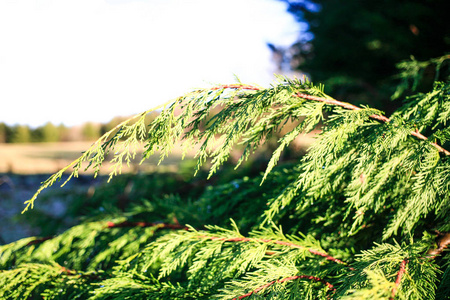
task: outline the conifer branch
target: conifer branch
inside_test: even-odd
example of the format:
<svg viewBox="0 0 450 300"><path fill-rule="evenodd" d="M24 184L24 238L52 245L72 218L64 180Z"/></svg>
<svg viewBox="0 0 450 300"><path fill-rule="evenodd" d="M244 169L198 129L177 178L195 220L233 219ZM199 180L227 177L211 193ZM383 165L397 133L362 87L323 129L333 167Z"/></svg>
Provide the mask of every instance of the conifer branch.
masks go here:
<svg viewBox="0 0 450 300"><path fill-rule="evenodd" d="M438 149L438 151L443 153L448 156L449 154L450 156L450 151L449 151L445 149L441 146L435 142L430 143L437 149ZM422 140L428 140L428 138L419 132L417 131L412 131L410 134Z"/></svg>
<svg viewBox="0 0 450 300"><path fill-rule="evenodd" d="M68 178L63 183L61 187L65 185L73 177L78 177L83 162L89 162L84 171L92 167L94 170L94 178L98 175L100 168L108 153L115 149L120 138L127 137L121 150L115 153L111 162L114 163L112 170L109 175L109 179L121 172L122 162L124 159L128 165L133 157L134 159L136 152L136 146L138 141L145 142L147 137L145 130L141 127L145 127L144 120L145 116L151 112L164 108L166 109L170 106L175 107L186 99L195 99L196 97L205 101L209 92L219 90L219 94L217 98L220 98L220 91L225 91L226 89L249 90L261 90L261 88L249 85L241 84L231 84L227 85L221 85L206 89L195 90L182 96L174 100L170 100L164 103L132 117L120 123L97 139L82 155L54 174L44 181L31 199L24 202L25 206L22 212L23 213L29 209L34 207L34 201L41 192L45 189L52 186L55 182L61 180L62 175L71 168L73 168ZM129 125L133 120L137 120L138 126ZM170 151L173 145L167 145L166 152ZM163 152L160 163L164 156L168 154ZM169 144L176 141L168 141ZM149 151L153 153L153 149L149 149ZM170 121L175 121L172 117ZM132 136L138 136L138 138Z"/></svg>
<svg viewBox="0 0 450 300"><path fill-rule="evenodd" d="M443 148L450 142L450 83L436 83L431 92L406 97L406 103L388 118L379 110L338 101L325 94L322 85L315 86L306 79L301 80L278 77L279 81L268 89L239 83L195 90L166 104L156 119L147 126L143 114L137 115L138 121L127 120L102 137L78 159L72 163L73 170L69 178L76 177L83 161L97 173L102 163L114 152L112 176L119 174L122 162L129 163L136 153L136 143L145 143L142 161L159 151L161 161L178 146L187 152L196 145L197 172L211 158L210 176L229 158L236 145L243 144L243 154L235 165L239 166L265 142L277 139L278 147L272 153L264 174L206 188L198 198L167 201L166 194L184 193L172 185L160 194L153 189L132 199L149 199L119 216L113 211L99 214L55 237L23 239L0 248L0 299L12 291L17 295L9 299L26 299L31 294L34 298L59 299L89 298L96 299L221 299L276 298L359 299L440 299L448 293L450 273L445 258L439 259L449 246L448 219L450 179L449 152ZM297 138L319 126L324 129L302 159L276 167L281 155ZM60 178L66 167L43 183L37 194L26 204L31 207L38 193ZM415 238L428 229L430 224L444 232L432 237L426 233L421 241ZM401 244L382 242L390 237L401 240ZM225 223L230 216L233 220L230 229ZM100 269L100 281L94 276ZM147 184L137 181L141 188Z"/></svg>
<svg viewBox="0 0 450 300"><path fill-rule="evenodd" d="M295 96L300 98L317 101L326 103L327 104L334 105L342 107L346 109L355 110L361 110L361 108L349 103L339 101L332 98L326 98L309 95L301 93L297 93ZM386 123L390 122L391 120L384 116L376 114L372 114L374 115L370 115L370 118ZM444 153L446 155L450 155L450 151L446 150L435 142L430 143L440 152ZM418 131L411 131L410 134L422 140L427 140L429 139Z"/></svg>
<svg viewBox="0 0 450 300"><path fill-rule="evenodd" d="M94 177L96 177L99 171L99 169L103 161L105 153L110 147L114 147L118 139L114 141L114 138L109 138L115 131L119 130L132 121L138 118L142 118L151 112L167 106L174 101L171 100L164 103L142 113L136 115L120 123L104 134L91 145L88 150L84 151L82 155L54 174L44 181L40 187L33 196L32 198L24 202L26 205L22 212L22 214L30 208L33 209L34 205L34 201L43 190L53 185L57 181L61 180L62 175L70 168L73 168L73 170L67 179L62 183L61 188L73 177L78 177L79 170L83 161L89 161L89 163L85 170L89 168L93 164L94 164ZM94 163L92 159L99 157L100 161Z"/></svg>
<svg viewBox="0 0 450 300"><path fill-rule="evenodd" d="M261 286L250 292L233 299L231 300L239 300L252 296L252 295L257 293L262 290L267 288L276 283L281 283L289 281L291 281L299 279L307 279L322 283L326 285L329 289L330 290L334 292L336 290L333 285L321 278L313 276L303 275L299 275L297 276L292 276L284 278L279 280L275 280Z"/></svg>
<svg viewBox="0 0 450 300"><path fill-rule="evenodd" d="M240 237L230 238L210 236L202 235L197 238L203 238L213 240L220 240L226 242L246 242L271 243L276 244L293 248L304 249L311 253L311 254L323 257L327 260L332 261L336 263L341 264L348 266L348 264L343 261L333 257L326 253L322 252L293 243L284 241L274 240L268 239L250 238ZM351 271L354 269L350 267Z"/></svg>
<svg viewBox="0 0 450 300"><path fill-rule="evenodd" d="M349 103L339 101L332 98L331 97L327 98L320 97L306 94L302 93L298 93L294 96L301 98L309 100L315 100L313 101L323 102L327 104L343 107L343 108L351 110L360 110L361 108Z"/></svg>

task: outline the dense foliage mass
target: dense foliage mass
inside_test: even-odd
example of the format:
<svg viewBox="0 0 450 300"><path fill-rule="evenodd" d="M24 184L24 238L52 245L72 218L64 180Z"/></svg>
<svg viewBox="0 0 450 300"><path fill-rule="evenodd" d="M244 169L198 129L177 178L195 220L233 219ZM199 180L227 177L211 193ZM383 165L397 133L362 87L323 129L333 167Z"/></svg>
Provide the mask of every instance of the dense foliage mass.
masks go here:
<svg viewBox="0 0 450 300"><path fill-rule="evenodd" d="M141 141L145 143L144 160L158 152L162 161L176 146L186 150L198 148L194 169L201 175L206 165L213 180L236 146L242 150L236 165L242 165L289 121L292 126L279 137L276 147L261 174L217 182L208 188L199 187L188 175L156 190L146 199L129 199L144 196L138 192L149 187L140 175L126 193L125 205L118 208L104 207L113 194L101 200L101 210L93 209L81 223L56 236L45 238L31 237L0 247L0 297L7 299L373 299L447 299L450 294L450 275L448 245L450 241L450 129L450 80L437 81L427 93L413 93L425 70L431 64L438 70L450 59L448 55L428 62L411 61L401 64L402 70L397 96L411 91L401 108L388 117L377 109L357 106L336 100L324 93L323 87L304 80L281 78L268 89L240 83L196 90L165 105L156 119L147 126L144 121L148 111L111 129L71 164L45 181L35 196L26 203L25 212L32 206L39 192L57 182L68 170L75 178L85 166L98 172L103 161L109 157L114 164L110 177L119 173L122 164L132 160ZM296 139L319 128L321 133L305 155L293 163L279 162L282 153Z"/></svg>

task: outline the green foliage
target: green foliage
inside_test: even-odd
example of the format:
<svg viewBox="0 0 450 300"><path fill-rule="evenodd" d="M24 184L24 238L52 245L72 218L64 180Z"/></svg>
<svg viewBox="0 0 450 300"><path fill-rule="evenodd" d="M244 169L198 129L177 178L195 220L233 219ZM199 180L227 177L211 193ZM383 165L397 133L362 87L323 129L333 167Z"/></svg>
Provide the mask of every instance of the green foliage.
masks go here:
<svg viewBox="0 0 450 300"><path fill-rule="evenodd" d="M26 143L31 142L31 133L29 128L27 127L29 126L20 125L16 125L13 130L12 141L14 143Z"/></svg>
<svg viewBox="0 0 450 300"><path fill-rule="evenodd" d="M82 135L85 140L94 140L94 141L98 139L100 135L100 127L90 122L89 122L85 124L84 123L82 130Z"/></svg>
<svg viewBox="0 0 450 300"><path fill-rule="evenodd" d="M403 279L401 283L402 287L399 291L397 295L399 299L433 299L436 288L435 279L440 272L438 266L431 260L424 259L423 254L427 250L428 244L421 242L417 242L408 245L404 244L400 245L396 244L386 244L376 245L372 249L364 251L360 254L353 265L355 274L350 275L342 285L340 289L354 291L360 289L373 289L373 285L385 278L395 278L399 271L399 266L404 261L407 274ZM379 287L380 291L389 289ZM390 286L386 283L386 287Z"/></svg>
<svg viewBox="0 0 450 300"><path fill-rule="evenodd" d="M59 141L60 137L60 135L59 128L52 124L52 123L49 122L45 124L42 129L42 141L45 142L55 142Z"/></svg>
<svg viewBox="0 0 450 300"><path fill-rule="evenodd" d="M66 274L63 268L55 263L49 264L41 264L25 263L13 269L5 271L1 271L0 282L0 297L3 299L39 299L40 296L46 299L84 299L89 296L89 291L93 289L89 283L96 281L90 273Z"/></svg>
<svg viewBox="0 0 450 300"><path fill-rule="evenodd" d="M54 142L63 141L68 139L67 132L68 134L68 129L63 125L56 126L50 122L36 128L31 128L27 125L21 125L9 126L3 123L0 123L0 143L10 143L49 142Z"/></svg>
<svg viewBox="0 0 450 300"><path fill-rule="evenodd" d="M10 130L7 125L2 122L1 124L0 122L0 143L5 143L7 141L8 137L9 133L10 135Z"/></svg>
<svg viewBox="0 0 450 300"><path fill-rule="evenodd" d="M159 173L149 181L135 179L136 189L128 183L113 185L91 198L93 211L86 211L83 222L54 237L46 239L28 238L0 247L1 281L0 292L7 299L42 297L46 299L63 299L69 295L86 299L414 299L444 299L449 297L449 212L450 200L449 121L450 85L448 81L436 82L430 92L413 94L405 89L423 75L420 68L428 64L413 62L402 64L403 93L410 93L403 106L388 118L379 110L338 101L325 94L323 86L308 81L281 77L269 88L236 84L196 90L165 105L160 114L148 126L145 121L146 112L119 124L107 132L74 162L45 181L24 210L31 208L39 192L57 182L72 167L68 180L78 176L80 169L91 168L97 173L105 158L113 162L110 179L119 173L123 163L128 163L136 156L139 143L145 143L144 160L157 153L161 162L177 147L184 150L197 149L196 160L192 167L199 176L209 177L215 184L208 187L196 187L194 178L186 177L187 190L180 180L158 189ZM240 155L234 165L243 167L262 144L274 136L278 137L277 145L267 160L260 174L232 179L228 182L214 181L234 154L231 150L241 147ZM316 141L304 156L288 163L280 160L282 153L296 138L320 128ZM105 204L117 200L121 187L128 201L118 209ZM281 131L286 122L294 122L289 130ZM15 290L7 295L6 288ZM444 62L449 56L437 60Z"/></svg>

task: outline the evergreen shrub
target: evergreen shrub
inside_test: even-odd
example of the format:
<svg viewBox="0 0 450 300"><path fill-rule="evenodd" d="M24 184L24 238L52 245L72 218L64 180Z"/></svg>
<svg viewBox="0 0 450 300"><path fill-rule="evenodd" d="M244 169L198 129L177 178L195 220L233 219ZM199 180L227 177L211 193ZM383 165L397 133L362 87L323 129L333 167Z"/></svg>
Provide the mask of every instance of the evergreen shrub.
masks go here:
<svg viewBox="0 0 450 300"><path fill-rule="evenodd" d="M450 294L450 274L448 245L450 241L450 128L450 85L448 74L428 92L413 92L426 67L433 66L441 79L450 55L424 62L411 61L402 63L397 98L408 93L402 106L387 118L382 111L369 107L360 107L334 99L323 92L323 86L308 81L281 77L269 88L237 83L193 91L163 106L161 113L148 125L144 123L148 111L120 124L106 133L74 162L44 182L34 197L26 202L25 212L32 207L38 193L57 182L68 169L75 178L85 166L97 172L109 153L114 164L110 176L120 174L121 164L132 161L140 142L146 143L142 161L159 151L161 161L177 146L187 151L198 145L194 171L201 172L208 165L210 178L229 159L232 149L242 146L242 155L235 165L241 165L289 120L297 124L282 135L263 173L219 183L185 197L181 194L163 193L149 200L142 199L122 210L111 210L86 216L81 223L56 236L26 238L0 247L0 298L10 299L448 299ZM315 142L301 159L289 164L278 163L282 152L297 138L318 128L320 132Z"/></svg>

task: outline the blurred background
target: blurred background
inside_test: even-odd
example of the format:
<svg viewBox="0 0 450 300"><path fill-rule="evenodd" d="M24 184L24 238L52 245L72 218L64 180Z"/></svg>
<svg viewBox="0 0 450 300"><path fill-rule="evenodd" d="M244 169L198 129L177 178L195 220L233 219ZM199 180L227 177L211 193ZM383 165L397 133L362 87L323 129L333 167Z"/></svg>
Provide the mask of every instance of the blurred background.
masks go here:
<svg viewBox="0 0 450 300"><path fill-rule="evenodd" d="M215 0L81 0L77 1L59 0L0 1L0 245L30 235L53 235L76 223L78 218L89 210L122 209L130 201L179 192L194 198L207 184L192 178L192 165L188 160L180 164L177 152L157 170L154 159L141 166L136 165L124 170L128 174L113 182L108 189L103 188L104 177L93 180L89 173L62 189L51 189L43 194L34 210L20 216L24 201L30 198L44 179L78 157L93 141L131 115L147 110L196 88L235 82L235 75L245 83L268 87L274 78L273 73L289 76L307 76L315 83L324 83L326 92L337 99L358 104L366 104L384 111L389 115L402 101L391 99L399 80L396 76L396 63L412 58L424 60L450 52L450 24L446 16L447 1L439 0L391 1L359 1ZM256 174L265 167L266 155L261 152L258 163L251 162L234 176ZM302 155L310 142L307 138L285 154L284 160L295 159ZM431 67L418 85L419 92L429 90L437 72ZM154 172L173 175L174 179L163 181ZM225 167L220 180L234 180ZM137 181L150 189L136 189ZM148 123L157 116L157 112L148 116Z"/></svg>

